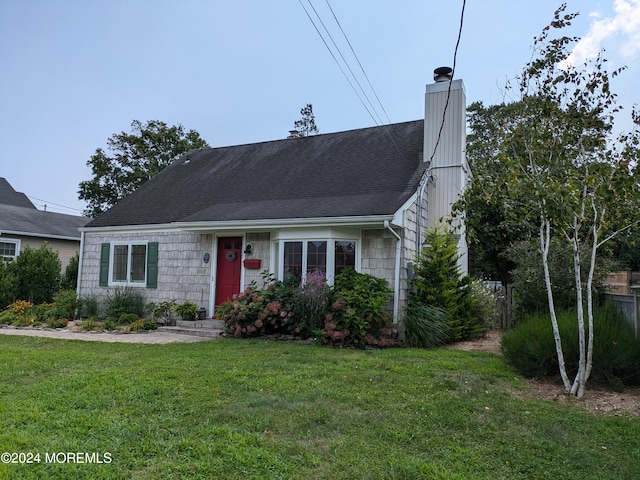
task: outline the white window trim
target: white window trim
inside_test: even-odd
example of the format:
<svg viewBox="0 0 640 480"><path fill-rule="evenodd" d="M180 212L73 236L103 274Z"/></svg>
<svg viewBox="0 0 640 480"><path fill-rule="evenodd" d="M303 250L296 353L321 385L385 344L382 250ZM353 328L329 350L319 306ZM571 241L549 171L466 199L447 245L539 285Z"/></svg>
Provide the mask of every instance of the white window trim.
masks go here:
<svg viewBox="0 0 640 480"><path fill-rule="evenodd" d="M120 286L144 288L147 284L147 278L148 270L147 272L148 252L148 241L115 241L111 243L109 261L109 277L108 286ZM115 250L115 247L121 245L128 245L127 260L127 281L113 281L113 274ZM144 276L144 280L135 282L130 281L132 254L132 247L138 245L145 245Z"/></svg>
<svg viewBox="0 0 640 480"><path fill-rule="evenodd" d="M2 255L2 258L6 258L15 260L19 255L20 254L21 244L21 240L19 239L8 238L0 237L0 242L5 243L11 243L15 244L15 250L16 252L15 256L6 255Z"/></svg>
<svg viewBox="0 0 640 480"><path fill-rule="evenodd" d="M275 266L277 269L276 275L279 280L284 280L284 244L287 242L302 242L302 271L306 273L307 267L307 246L308 242L317 241L323 241L327 242L327 253L326 274L327 284L333 285L335 277L335 248L336 242L346 241L355 243L355 270L360 272L361 243L361 239L355 236L342 238L338 237L329 237L325 236L313 237L306 236L296 237L288 237L280 238L274 242L277 255L275 259Z"/></svg>

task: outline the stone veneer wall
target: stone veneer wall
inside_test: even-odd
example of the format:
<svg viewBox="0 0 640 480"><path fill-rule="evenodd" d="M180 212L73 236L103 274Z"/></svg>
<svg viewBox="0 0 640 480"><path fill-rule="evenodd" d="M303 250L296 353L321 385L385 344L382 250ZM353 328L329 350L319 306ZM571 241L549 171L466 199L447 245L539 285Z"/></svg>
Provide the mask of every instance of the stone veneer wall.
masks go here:
<svg viewBox="0 0 640 480"><path fill-rule="evenodd" d="M268 232L248 233L247 232L245 242L252 245L252 252L249 256L245 254L244 258L261 260L261 267L258 269L249 269L245 268L244 282L245 288L254 280L261 289L263 283L262 272L270 268L270 258L271 254L270 235L269 231Z"/></svg>
<svg viewBox="0 0 640 480"><path fill-rule="evenodd" d="M179 302L192 301L202 308L208 308L210 290L211 266L215 263L212 258L207 264L203 260L204 254L212 251L212 236L186 232L151 232L147 233L135 233L85 234L84 249L85 250L80 281L80 296L93 295L105 298L115 287L99 287L100 252L102 243L117 241L138 241L158 242L158 288L134 287L140 289L147 303L175 300Z"/></svg>

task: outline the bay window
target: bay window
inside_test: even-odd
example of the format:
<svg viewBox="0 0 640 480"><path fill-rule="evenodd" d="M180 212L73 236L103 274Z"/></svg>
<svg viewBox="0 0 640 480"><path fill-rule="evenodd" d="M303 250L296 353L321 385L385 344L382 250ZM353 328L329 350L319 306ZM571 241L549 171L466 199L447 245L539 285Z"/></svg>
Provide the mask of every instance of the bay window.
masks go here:
<svg viewBox="0 0 640 480"><path fill-rule="evenodd" d="M308 239L285 239L276 242L277 261L275 266L278 278L285 280L294 277L301 279L307 275L312 273L324 275L329 284L333 284L334 277L345 269L350 268L356 269L356 254L357 240L339 240L327 238L310 238Z"/></svg>

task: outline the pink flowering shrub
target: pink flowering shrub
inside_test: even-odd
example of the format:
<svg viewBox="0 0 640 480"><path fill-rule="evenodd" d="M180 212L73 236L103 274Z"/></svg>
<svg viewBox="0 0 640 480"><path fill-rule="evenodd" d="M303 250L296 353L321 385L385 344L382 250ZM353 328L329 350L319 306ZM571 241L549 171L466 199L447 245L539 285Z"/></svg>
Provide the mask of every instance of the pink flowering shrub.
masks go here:
<svg viewBox="0 0 640 480"><path fill-rule="evenodd" d="M348 268L336 276L333 294L335 299L332 304L330 312L325 316L324 329L320 334L321 343L337 346L354 346L359 347L372 346L385 347L395 345L396 328L388 317L387 309L392 293L388 287L385 280L366 274L360 274Z"/></svg>
<svg viewBox="0 0 640 480"><path fill-rule="evenodd" d="M240 338L282 333L307 338L315 336L323 344L335 346L360 347L372 346L383 347L395 345L396 331L387 314L387 307L392 294L384 280L348 269L337 275L333 290L328 286L322 273L310 273L302 283L294 279L283 282L274 281L270 274L264 279L270 281L260 291L254 284L216 309L216 318L224 320L227 333Z"/></svg>
<svg viewBox="0 0 640 480"><path fill-rule="evenodd" d="M280 314L282 307L281 303L267 295L262 291L255 290L254 286L250 286L243 292L233 295L232 299L224 304L220 305L216 311L217 318L224 320L226 331L238 338L250 336L258 336L279 331L281 325Z"/></svg>

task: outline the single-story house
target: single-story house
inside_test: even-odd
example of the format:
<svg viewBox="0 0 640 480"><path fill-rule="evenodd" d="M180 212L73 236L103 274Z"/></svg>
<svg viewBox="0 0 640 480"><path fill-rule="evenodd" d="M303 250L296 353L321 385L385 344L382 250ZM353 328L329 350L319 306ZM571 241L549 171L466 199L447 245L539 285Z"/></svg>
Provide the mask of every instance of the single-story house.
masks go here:
<svg viewBox="0 0 640 480"><path fill-rule="evenodd" d="M279 279L320 271L326 275L329 285L342 269L351 268L386 279L394 292L393 311L396 322L407 299L410 264L422 242L422 231L447 216L466 183L469 172L465 157L465 92L462 80L451 80L448 71L426 87L425 119L340 132L242 145L190 151L83 228L78 295L104 296L117 287L139 288L148 302L171 300L194 302L209 312L254 281L261 286L264 269ZM462 255L460 266L466 265L466 244L462 227L459 246Z"/></svg>
<svg viewBox="0 0 640 480"><path fill-rule="evenodd" d="M70 215L38 210L24 193L16 192L5 178L0 177L0 256L7 258L16 258L27 246L36 249L46 243L54 250L58 252L63 269L68 265L70 259L79 252L81 235L79 229L85 225L90 219L86 217Z"/></svg>

